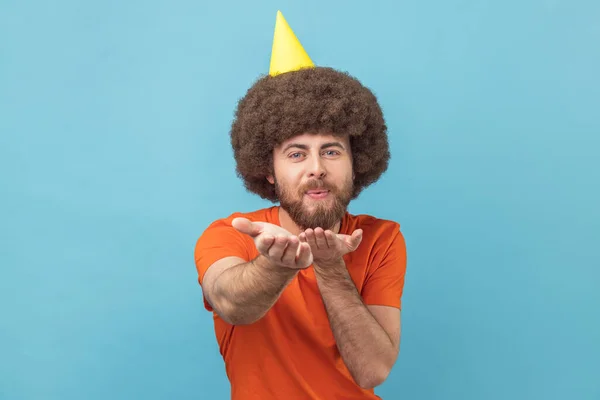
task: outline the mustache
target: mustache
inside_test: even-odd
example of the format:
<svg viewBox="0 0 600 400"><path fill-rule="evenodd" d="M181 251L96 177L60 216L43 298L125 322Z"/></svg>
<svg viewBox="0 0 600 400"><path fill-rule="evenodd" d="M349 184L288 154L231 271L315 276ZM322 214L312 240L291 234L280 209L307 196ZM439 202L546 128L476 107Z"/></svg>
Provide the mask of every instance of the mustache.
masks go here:
<svg viewBox="0 0 600 400"><path fill-rule="evenodd" d="M332 186L326 183L322 180L316 179L312 179L300 188L300 193L304 193L309 190L313 190L320 189L328 190L333 193L336 189Z"/></svg>

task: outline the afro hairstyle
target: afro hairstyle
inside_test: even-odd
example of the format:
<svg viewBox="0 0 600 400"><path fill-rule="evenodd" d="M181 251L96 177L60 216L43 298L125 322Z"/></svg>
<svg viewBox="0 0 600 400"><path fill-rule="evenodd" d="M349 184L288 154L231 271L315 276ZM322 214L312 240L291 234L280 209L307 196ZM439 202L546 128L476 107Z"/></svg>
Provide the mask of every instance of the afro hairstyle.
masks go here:
<svg viewBox="0 0 600 400"><path fill-rule="evenodd" d="M348 135L353 159L354 187L352 199L356 198L364 188L377 181L387 169L390 157L386 123L375 95L355 78L346 73L327 67L311 67L274 76L267 75L259 78L238 102L231 128L230 137L236 163L236 174L242 179L247 190L273 202L278 201L275 188L266 178L273 173L273 149L283 142L295 136L307 133L326 133L338 136Z"/></svg>

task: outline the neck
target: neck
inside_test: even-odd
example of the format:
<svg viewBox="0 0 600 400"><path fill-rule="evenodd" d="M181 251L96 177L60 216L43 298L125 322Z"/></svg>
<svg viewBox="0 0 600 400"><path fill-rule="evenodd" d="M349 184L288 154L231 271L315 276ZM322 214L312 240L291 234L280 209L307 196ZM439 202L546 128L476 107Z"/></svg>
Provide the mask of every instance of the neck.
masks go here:
<svg viewBox="0 0 600 400"><path fill-rule="evenodd" d="M287 212L280 206L278 208L279 220L281 227L294 235L298 235L305 230L295 223ZM335 227L328 229L337 234L340 231L341 221L339 221L333 226Z"/></svg>

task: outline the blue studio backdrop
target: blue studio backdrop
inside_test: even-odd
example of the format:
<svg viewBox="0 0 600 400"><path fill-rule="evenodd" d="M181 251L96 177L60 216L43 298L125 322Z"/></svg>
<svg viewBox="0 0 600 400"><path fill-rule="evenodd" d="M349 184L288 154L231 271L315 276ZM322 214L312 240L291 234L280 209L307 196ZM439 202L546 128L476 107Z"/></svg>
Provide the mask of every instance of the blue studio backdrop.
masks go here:
<svg viewBox="0 0 600 400"><path fill-rule="evenodd" d="M388 173L350 206L353 213L367 213L400 221L408 248L401 355L387 382L375 391L385 399L458 399L463 400L600 399L600 259L597 247L600 236L600 50L600 3L592 0L468 1L222 1L3 1L0 5L0 396L1 400L188 399L227 399L230 392L214 335L211 315L204 310L192 255L196 239L214 218L271 205L246 192L235 175L228 134L235 104L254 80L268 69L276 11L280 9L315 63L349 71L377 93L386 114L393 156Z"/></svg>

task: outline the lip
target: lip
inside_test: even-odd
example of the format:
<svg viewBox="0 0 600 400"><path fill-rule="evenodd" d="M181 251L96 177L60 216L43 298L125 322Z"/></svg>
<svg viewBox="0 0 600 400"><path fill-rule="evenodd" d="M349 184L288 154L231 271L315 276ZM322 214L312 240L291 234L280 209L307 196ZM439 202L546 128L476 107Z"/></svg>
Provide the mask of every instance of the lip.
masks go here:
<svg viewBox="0 0 600 400"><path fill-rule="evenodd" d="M305 193L308 197L309 197L313 199L321 199L326 198L329 194L330 193L329 190L310 190Z"/></svg>

